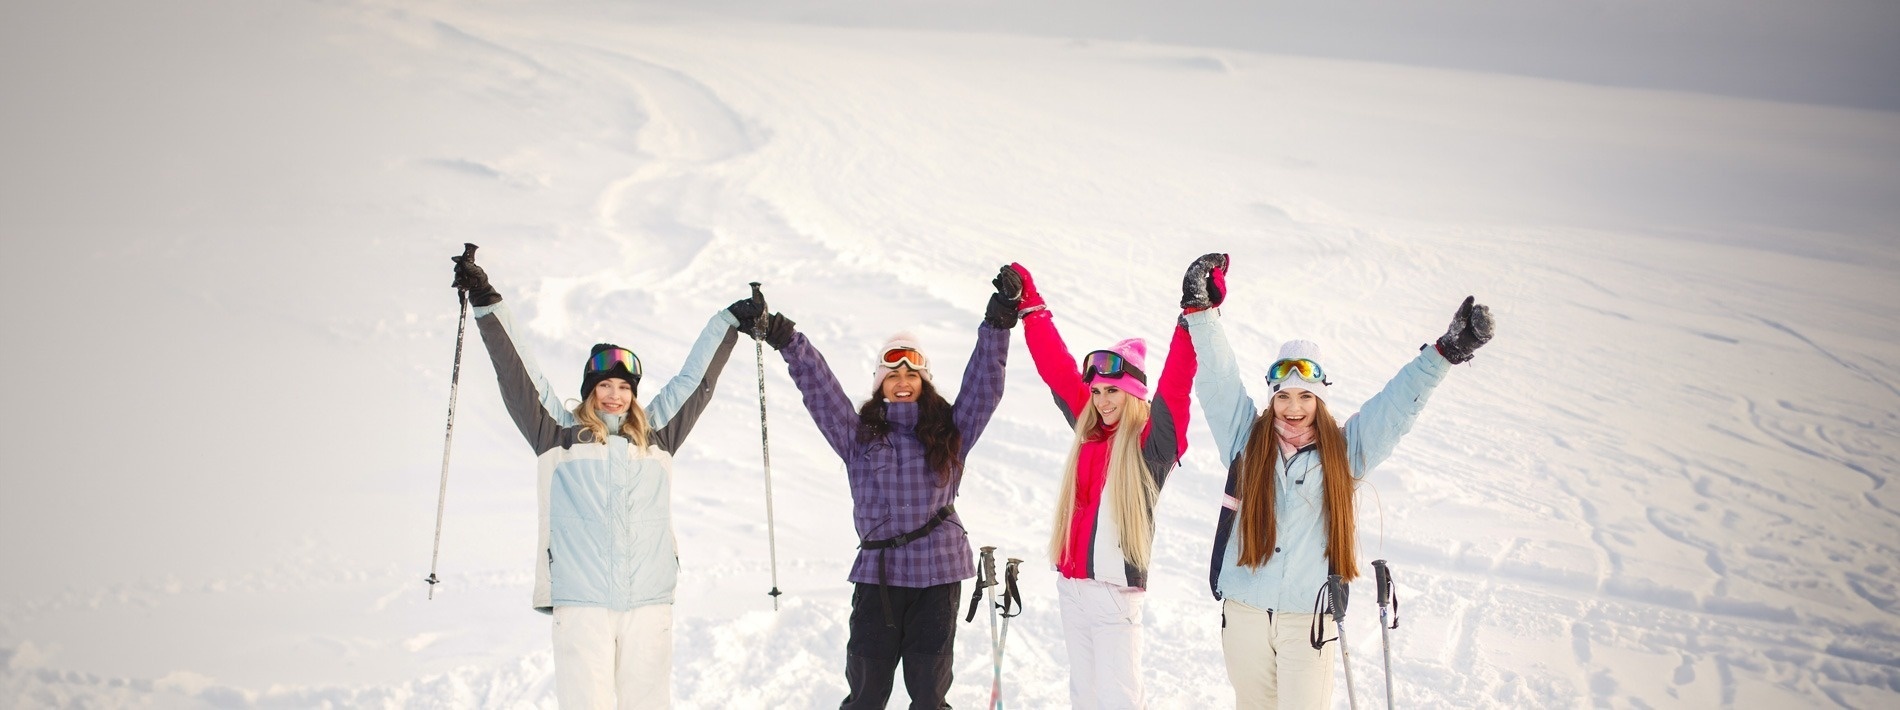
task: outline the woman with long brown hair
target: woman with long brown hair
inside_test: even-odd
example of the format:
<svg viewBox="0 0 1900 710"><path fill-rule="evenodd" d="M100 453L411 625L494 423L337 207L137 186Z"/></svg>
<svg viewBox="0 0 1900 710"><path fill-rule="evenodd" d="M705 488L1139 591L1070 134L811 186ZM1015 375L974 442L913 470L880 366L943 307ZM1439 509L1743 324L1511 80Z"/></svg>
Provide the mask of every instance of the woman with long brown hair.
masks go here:
<svg viewBox="0 0 1900 710"><path fill-rule="evenodd" d="M1154 533L1153 510L1162 487L1186 451L1195 351L1184 324L1176 323L1166 363L1157 376L1152 401L1145 340L1130 338L1084 356L1079 365L1060 335L1053 316L1026 267L1012 263L1023 283L1022 315L1026 340L1038 371L1074 434L1062 471L1048 553L1059 575L1056 583L1069 662L1071 706L1079 710L1144 707L1141 654L1143 606ZM1218 268L1211 258L1202 267Z"/></svg>
<svg viewBox="0 0 1900 710"><path fill-rule="evenodd" d="M994 413L1003 392L1010 329L1016 325L1022 286L1007 266L999 274L954 404L935 390L931 361L914 336L899 332L880 348L870 374L868 399L856 407L820 353L791 320L776 312L765 317L756 331L781 354L811 416L829 444L845 463L860 549L847 579L855 584L846 650L847 710L885 707L900 664L912 710L936 710L942 706L953 675L954 620L960 601L961 581L975 575L969 541L953 506L962 478L964 461Z"/></svg>
<svg viewBox="0 0 1900 710"><path fill-rule="evenodd" d="M1266 374L1270 395L1269 409L1258 412L1240 377L1238 367L1218 315L1224 287L1186 298L1183 307L1204 309L1185 315L1201 363L1195 384L1228 474L1225 502L1218 519L1210 577L1214 598L1223 600L1223 649L1238 708L1326 708L1331 698L1333 643L1316 652L1309 641L1314 598L1331 573L1350 581L1357 576L1354 494L1358 481L1390 455L1453 364L1465 362L1492 337L1492 321L1488 308L1466 298L1445 335L1427 346L1355 414L1341 425L1326 406L1330 381L1317 344L1302 340L1287 341Z"/></svg>

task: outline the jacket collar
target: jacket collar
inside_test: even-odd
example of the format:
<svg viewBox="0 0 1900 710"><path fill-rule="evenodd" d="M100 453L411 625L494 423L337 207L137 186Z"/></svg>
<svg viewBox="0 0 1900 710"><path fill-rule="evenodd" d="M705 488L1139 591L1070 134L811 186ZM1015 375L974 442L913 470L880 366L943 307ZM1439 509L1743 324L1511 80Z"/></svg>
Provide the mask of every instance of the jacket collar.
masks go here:
<svg viewBox="0 0 1900 710"><path fill-rule="evenodd" d="M887 421L891 424L894 431L907 431L914 430L919 420L920 412L920 404L913 402L887 402L885 416Z"/></svg>

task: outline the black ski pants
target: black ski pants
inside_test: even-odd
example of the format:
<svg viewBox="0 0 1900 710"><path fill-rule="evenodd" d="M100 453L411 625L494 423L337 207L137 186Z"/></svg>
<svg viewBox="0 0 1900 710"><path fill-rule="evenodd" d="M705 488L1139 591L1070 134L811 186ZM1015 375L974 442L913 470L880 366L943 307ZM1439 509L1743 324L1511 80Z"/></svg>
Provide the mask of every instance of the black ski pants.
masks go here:
<svg viewBox="0 0 1900 710"><path fill-rule="evenodd" d="M887 706L897 668L902 665L905 686L910 697L909 710L943 710L951 707L944 699L952 682L955 624L961 601L961 581L924 588L887 587L895 628L887 624L878 584L856 583L852 601L846 670L850 693L840 706L842 710L881 710Z"/></svg>

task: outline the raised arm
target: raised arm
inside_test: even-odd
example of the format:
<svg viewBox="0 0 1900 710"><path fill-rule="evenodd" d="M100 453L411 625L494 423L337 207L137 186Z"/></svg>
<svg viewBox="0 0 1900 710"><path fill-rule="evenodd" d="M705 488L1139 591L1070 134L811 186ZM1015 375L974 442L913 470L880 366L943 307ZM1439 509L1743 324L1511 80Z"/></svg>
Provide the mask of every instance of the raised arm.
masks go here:
<svg viewBox="0 0 1900 710"><path fill-rule="evenodd" d="M976 345L964 372L957 399L953 404L953 420L962 438L960 457L966 457L986 427L1000 402L1004 390L1009 331L1019 320L1024 285L1018 271L1006 265L1000 268L992 283L996 291L991 294L983 322L979 325Z"/></svg>
<svg viewBox="0 0 1900 710"><path fill-rule="evenodd" d="M456 257L456 286L466 291L474 315L497 377L503 402L518 429L538 455L558 445L558 431L574 423L572 414L565 409L531 356L518 347L516 333L508 307L489 282L485 272L469 258Z"/></svg>
<svg viewBox="0 0 1900 710"><path fill-rule="evenodd" d="M1184 276L1182 305L1185 312L1183 319L1190 334L1197 362L1194 378L1194 389L1199 393L1224 466L1230 466L1243 449L1256 413L1256 408L1239 375L1238 366L1216 310L1225 297L1225 272L1230 262L1225 254L1207 254L1194 261Z"/></svg>
<svg viewBox="0 0 1900 710"><path fill-rule="evenodd" d="M1192 338L1184 320L1178 320L1173 334L1167 359L1162 370L1151 406L1149 430L1143 443L1144 457L1150 464L1150 471L1158 471L1158 485L1185 453L1188 445L1187 431L1190 421L1190 393L1197 369L1197 358Z"/></svg>
<svg viewBox="0 0 1900 710"><path fill-rule="evenodd" d="M1023 287L1020 309L1026 342L1038 373L1049 388L1060 411L1072 427L1089 400L1089 388L1082 378L1077 361L1063 340L1053 318L1027 269L1018 264L1011 264L1010 268L1016 271L1022 281Z"/></svg>
<svg viewBox="0 0 1900 710"><path fill-rule="evenodd" d="M738 336L738 320L730 310L721 310L710 319L697 338L679 372L650 399L646 407L649 425L654 429L654 442L669 454L676 453L711 399L719 376L727 362Z"/></svg>
<svg viewBox="0 0 1900 710"><path fill-rule="evenodd" d="M769 315L764 329L766 342L777 349L788 365L788 372L801 393L805 405L820 431L837 454L849 462L859 447L856 436L860 421L856 410L824 358L803 334L795 330L795 323L781 314Z"/></svg>
<svg viewBox="0 0 1900 710"><path fill-rule="evenodd" d="M1399 441L1410 429L1434 390L1448 373L1452 364L1468 361L1476 350L1491 339L1493 324L1488 308L1468 297L1462 304L1446 334L1435 343L1422 347L1419 355L1405 366L1344 425L1354 477L1362 477L1389 457Z"/></svg>

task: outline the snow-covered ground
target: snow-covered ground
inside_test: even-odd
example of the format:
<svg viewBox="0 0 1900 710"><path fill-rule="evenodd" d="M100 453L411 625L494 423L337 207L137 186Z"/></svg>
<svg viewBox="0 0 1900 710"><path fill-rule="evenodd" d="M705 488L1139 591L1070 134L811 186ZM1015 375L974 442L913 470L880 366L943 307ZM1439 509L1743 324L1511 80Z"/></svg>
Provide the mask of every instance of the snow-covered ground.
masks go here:
<svg viewBox="0 0 1900 710"><path fill-rule="evenodd" d="M1404 606L1393 652L1398 701L1407 707L1900 707L1900 309L1900 114L1440 69L1143 42L753 21L601 3L192 1L187 3L36 3L5 25L0 291L9 307L0 514L0 707L552 707L547 618L528 609L534 514L531 455L505 416L475 334L464 366L437 594L424 599L456 316L448 258L473 241L557 387L575 386L587 346L608 339L636 348L657 377L669 376L704 319L759 281L849 380L892 330L916 329L945 373L960 373L996 267L1028 264L1078 350L1143 335L1160 362L1185 265L1203 251L1234 255L1226 323L1252 373L1289 337L1321 341L1345 409L1356 409L1474 293L1499 316L1499 337L1439 390L1418 426L1364 491L1363 546L1393 564ZM778 357L766 352L782 610L771 610L753 355L739 351L678 463L675 513L682 554L674 696L681 707L830 707L840 699L852 534L842 468L810 424ZM1030 560L1008 651L1008 699L1015 708L1066 705L1066 668L1050 574L1039 561L1068 434L1017 341L1003 409L972 455L959 507L975 541ZM1204 424L1194 423L1189 457L1162 497L1146 647L1149 690L1158 707L1230 707L1205 569L1222 475ZM1361 698L1382 699L1376 609L1363 594L1347 629ZM980 708L988 694L987 624L962 629L953 705Z"/></svg>

